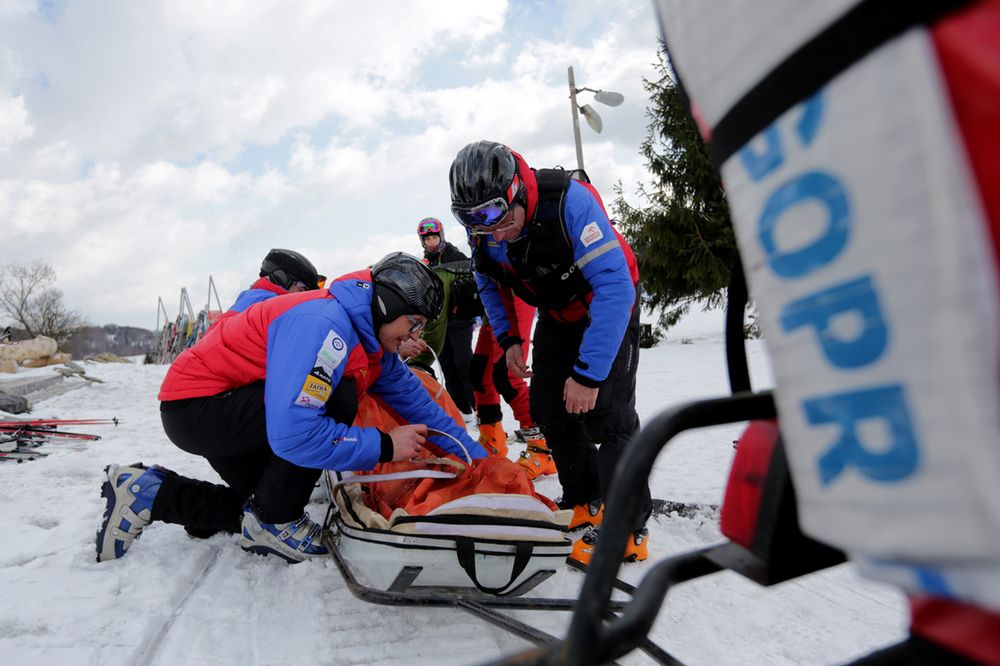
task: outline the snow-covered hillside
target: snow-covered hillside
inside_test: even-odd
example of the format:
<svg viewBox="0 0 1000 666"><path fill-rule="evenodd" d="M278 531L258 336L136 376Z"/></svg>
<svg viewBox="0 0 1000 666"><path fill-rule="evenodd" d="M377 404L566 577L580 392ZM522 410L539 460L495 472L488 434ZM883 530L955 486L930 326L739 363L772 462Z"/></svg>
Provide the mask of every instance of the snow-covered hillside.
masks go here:
<svg viewBox="0 0 1000 666"><path fill-rule="evenodd" d="M242 553L236 537L217 536L205 541L191 540L179 526L153 523L122 560L98 564L94 560L94 536L104 504L98 493L106 463L156 462L186 475L217 480L207 463L174 447L162 433L155 395L166 368L151 365L88 365L88 374L106 380L40 403L32 416L71 418L119 417L119 427L88 427L105 438L93 443L50 443L47 458L22 464L0 463L0 627L0 664L37 664L476 664L526 648L528 644L455 610L371 606L352 597L331 561L313 561L294 566ZM902 637L907 623L903 597L895 590L857 577L848 565L765 589L727 572L682 585L670 593L652 637L678 658L690 664L827 664L840 662ZM639 411L644 420L680 401L727 394L720 315L705 316L669 335L658 347L642 352L639 369ZM728 426L684 434L659 458L651 484L655 498L719 503L740 426ZM651 522L650 560L708 544L721 537L711 515L693 518L661 517ZM583 576L567 568L531 593L543 596L575 596ZM516 616L558 636L565 632L568 615L522 611ZM748 348L756 389L771 383L762 344L753 341ZM637 583L650 563L624 566L621 577ZM549 477L540 483L541 492L558 496L558 482ZM622 660L628 664L649 663L639 652ZM317 500L309 510L320 520L324 507Z"/></svg>

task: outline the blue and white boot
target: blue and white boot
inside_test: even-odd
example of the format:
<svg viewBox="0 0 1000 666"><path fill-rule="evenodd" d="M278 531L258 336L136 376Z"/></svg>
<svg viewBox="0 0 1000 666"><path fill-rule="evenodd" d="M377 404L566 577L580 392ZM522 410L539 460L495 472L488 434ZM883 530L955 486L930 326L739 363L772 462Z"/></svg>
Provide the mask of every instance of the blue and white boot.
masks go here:
<svg viewBox="0 0 1000 666"><path fill-rule="evenodd" d="M153 503L167 472L159 467L148 468L139 462L129 466L108 465L105 469L107 480L103 483L101 494L106 500L106 506L99 531L96 536L96 558L98 562L116 559L124 555L135 539L139 537L144 527L150 523Z"/></svg>
<svg viewBox="0 0 1000 666"><path fill-rule="evenodd" d="M240 542L242 549L248 552L261 555L275 555L293 564L312 558L325 556L330 553L320 542L322 529L320 525L312 521L306 512L297 520L284 523L267 523L260 520L252 506L248 504L244 509L244 515L242 523L242 534Z"/></svg>

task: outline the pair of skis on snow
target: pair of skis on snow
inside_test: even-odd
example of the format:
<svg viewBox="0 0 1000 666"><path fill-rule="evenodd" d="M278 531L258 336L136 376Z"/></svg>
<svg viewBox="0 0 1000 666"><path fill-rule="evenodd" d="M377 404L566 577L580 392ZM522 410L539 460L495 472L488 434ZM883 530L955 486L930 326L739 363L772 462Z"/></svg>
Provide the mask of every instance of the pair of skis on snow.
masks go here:
<svg viewBox="0 0 1000 666"><path fill-rule="evenodd" d="M52 419L0 421L0 461L8 461L21 462L49 455L36 450L43 444L53 439L95 441L100 440L102 436L87 433L69 432L56 429L61 426L102 425L118 425L118 418L110 419ZM5 448L12 448L8 452Z"/></svg>

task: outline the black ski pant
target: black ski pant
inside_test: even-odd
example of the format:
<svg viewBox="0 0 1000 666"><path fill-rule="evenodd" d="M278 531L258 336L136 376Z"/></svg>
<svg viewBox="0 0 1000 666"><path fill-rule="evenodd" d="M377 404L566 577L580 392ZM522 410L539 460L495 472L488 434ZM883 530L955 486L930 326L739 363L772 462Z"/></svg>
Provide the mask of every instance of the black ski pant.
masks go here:
<svg viewBox="0 0 1000 666"><path fill-rule="evenodd" d="M556 465L563 490L562 506L568 507L607 497L617 463L631 437L639 429L639 419L635 407L636 374L639 348L639 308L638 295L624 336L607 378L601 383L595 408L583 415L567 413L563 397L564 385L577 358L587 320L569 324L559 322L540 312L533 339L532 376L529 392L531 416L542 429ZM633 529L640 529L649 517L652 507L648 485L643 490L642 511Z"/></svg>
<svg viewBox="0 0 1000 666"><path fill-rule="evenodd" d="M205 535L217 531L239 533L245 504L251 500L260 520L271 523L289 522L301 516L322 470L300 467L275 455L267 441L264 401L264 382L259 382L213 396L161 402L161 419L168 438L182 450L205 458L227 485L221 485L189 478L170 472L162 484L153 504L151 519L184 525L192 534ZM326 413L342 423L352 423L357 410L357 399L353 381L340 382L327 404Z"/></svg>
<svg viewBox="0 0 1000 666"><path fill-rule="evenodd" d="M446 389L460 411L467 414L475 412L475 402L470 374L470 367L473 355L472 339L474 323L470 320L448 320L445 340L439 360L443 371Z"/></svg>

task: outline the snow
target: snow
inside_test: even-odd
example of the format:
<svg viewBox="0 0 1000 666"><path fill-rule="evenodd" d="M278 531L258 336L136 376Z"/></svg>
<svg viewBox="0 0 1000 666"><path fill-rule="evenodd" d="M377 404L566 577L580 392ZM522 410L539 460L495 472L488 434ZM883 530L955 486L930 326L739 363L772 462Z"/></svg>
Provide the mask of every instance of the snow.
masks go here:
<svg viewBox="0 0 1000 666"><path fill-rule="evenodd" d="M42 418L120 418L120 425L78 427L103 436L98 442L59 441L44 445L49 457L20 464L0 463L0 577L4 602L0 606L0 663L9 664L381 664L477 664L529 648L529 644L458 610L377 606L353 598L331 560L312 561L294 566L242 553L234 535L192 540L179 526L153 523L120 561L95 563L94 538L104 505L99 493L104 465L111 463L158 463L186 475L218 481L206 462L173 446L162 433L155 394L167 368L134 364L87 364L88 374L105 380L39 403L31 416ZM858 577L851 565L845 565L764 589L733 573L722 573L679 585L669 593L650 637L679 659L690 664L826 664L843 662L904 637L907 624L906 600L896 589ZM697 313L652 349L641 351L638 380L638 409L644 421L676 403L728 394L720 313ZM719 503L741 424L689 432L677 438L659 457L651 482L654 496L680 501ZM623 566L621 577L636 584L652 561L717 542L721 537L713 514L682 518L675 515L656 518L650 523L650 561ZM567 568L532 592L538 596L575 597L584 576ZM514 616L557 636L565 634L569 614L519 611ZM772 381L763 343L751 340L747 350L755 389L766 388ZM548 477L538 484L543 494L559 495L558 481ZM625 664L653 663L638 651L621 660ZM308 510L320 520L325 507L318 494ZM516 426L507 413L508 432Z"/></svg>

